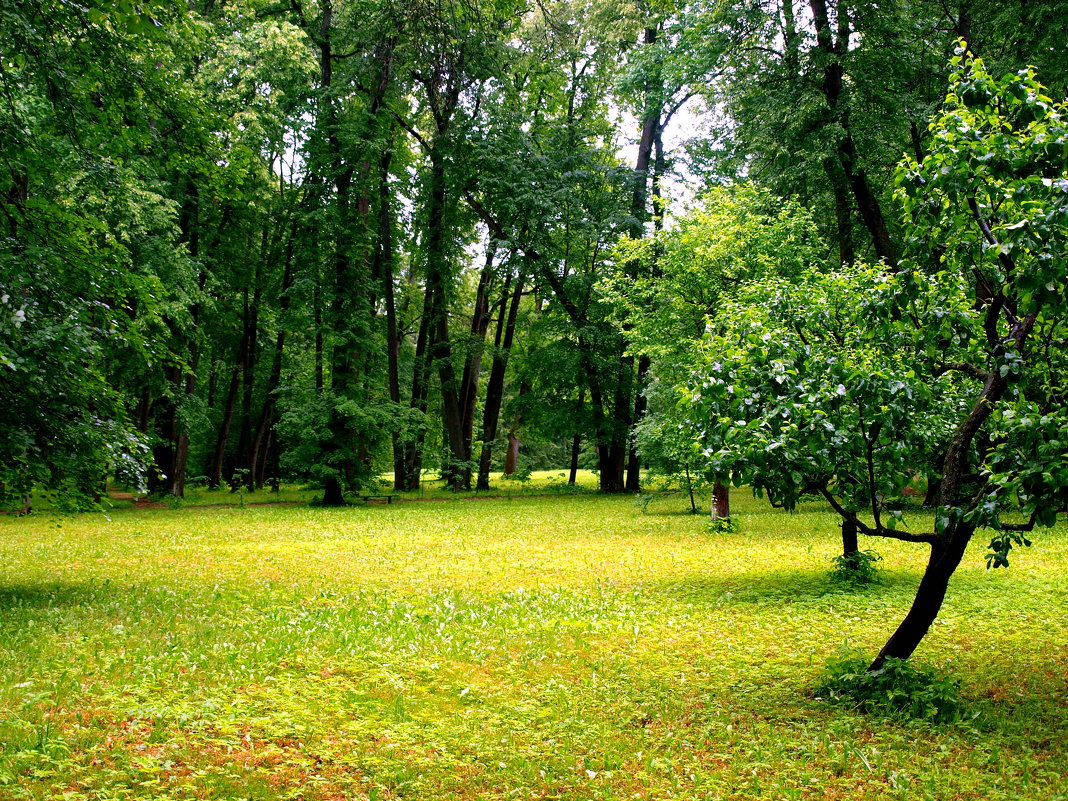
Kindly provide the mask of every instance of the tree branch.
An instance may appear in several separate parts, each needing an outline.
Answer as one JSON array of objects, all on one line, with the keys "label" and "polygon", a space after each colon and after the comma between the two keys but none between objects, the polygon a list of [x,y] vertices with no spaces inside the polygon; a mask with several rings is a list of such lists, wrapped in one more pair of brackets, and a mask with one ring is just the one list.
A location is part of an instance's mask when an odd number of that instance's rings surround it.
[{"label": "tree branch", "polygon": [[937,540],[937,535],[933,533],[927,533],[917,534],[891,529],[884,527],[880,527],[876,529],[870,529],[863,532],[868,535],[872,536],[899,540],[908,542],[934,544]]},{"label": "tree branch", "polygon": [[1001,244],[994,235],[988,223],[982,215],[977,201],[973,195],[968,201],[969,205],[974,217],[982,232],[984,237],[990,245],[998,249],[998,259],[1007,274],[1015,273],[1015,264],[1011,256],[1002,249]]},{"label": "tree branch", "polygon": [[951,362],[937,366],[934,372],[935,376],[940,376],[952,371],[961,372],[980,381],[986,381],[990,374],[973,365],[967,363]]},{"label": "tree branch", "polygon": [[999,523],[1000,530],[1015,532],[1029,532],[1033,530],[1037,522],[1037,508],[1031,515],[1029,519],[1026,523],[1020,524]]}]

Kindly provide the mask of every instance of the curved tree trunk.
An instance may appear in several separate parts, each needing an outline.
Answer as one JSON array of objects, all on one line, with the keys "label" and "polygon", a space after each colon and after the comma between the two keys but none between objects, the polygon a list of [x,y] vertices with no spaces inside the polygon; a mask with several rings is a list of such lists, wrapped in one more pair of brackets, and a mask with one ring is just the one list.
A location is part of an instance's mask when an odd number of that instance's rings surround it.
[{"label": "curved tree trunk", "polygon": [[944,601],[950,578],[959,565],[974,532],[974,527],[951,524],[940,541],[932,546],[926,569],[909,612],[874,660],[868,670],[879,669],[887,658],[907,659],[911,656],[932,625]]}]

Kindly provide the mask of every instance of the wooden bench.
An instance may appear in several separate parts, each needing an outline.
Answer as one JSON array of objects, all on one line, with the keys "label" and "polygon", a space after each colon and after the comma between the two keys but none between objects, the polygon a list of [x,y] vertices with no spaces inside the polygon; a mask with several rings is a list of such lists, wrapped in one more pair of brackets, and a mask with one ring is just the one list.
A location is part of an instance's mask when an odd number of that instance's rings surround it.
[{"label": "wooden bench", "polygon": [[361,495],[357,496],[365,502],[369,502],[375,499],[385,499],[387,504],[391,504],[396,495],[392,494],[368,494],[366,495]]}]

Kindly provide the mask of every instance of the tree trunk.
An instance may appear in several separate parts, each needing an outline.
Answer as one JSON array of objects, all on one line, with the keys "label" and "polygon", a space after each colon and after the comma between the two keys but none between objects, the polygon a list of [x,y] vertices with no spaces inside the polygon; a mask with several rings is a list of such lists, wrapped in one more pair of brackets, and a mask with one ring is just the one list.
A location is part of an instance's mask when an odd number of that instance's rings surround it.
[{"label": "tree trunk", "polygon": [[[423,310],[417,337],[414,360],[410,401],[410,409],[418,414],[420,419],[427,413],[430,364],[428,354],[428,344],[430,337],[430,328],[436,302],[436,297],[433,288],[428,286],[425,291]],[[404,442],[404,491],[414,491],[420,489],[425,431],[421,422],[415,433],[410,432]]]},{"label": "tree trunk", "polygon": [[477,289],[470,328],[470,339],[460,386],[460,405],[462,446],[466,457],[460,472],[460,483],[464,489],[471,490],[473,447],[473,434],[482,356],[485,345],[485,339],[491,319],[489,308],[489,294],[492,283],[496,245],[495,241],[491,241]]},{"label": "tree trunk", "polygon": [[444,153],[432,150],[430,154],[430,169],[427,208],[427,290],[435,292],[438,298],[430,325],[431,340],[430,357],[437,367],[448,458],[446,481],[453,490],[469,489],[464,484],[464,467],[471,458],[464,450],[462,414],[460,410],[459,383],[456,377],[448,325],[448,265],[446,245],[448,235],[446,166]]},{"label": "tree trunk", "polygon": [[[392,150],[388,147],[379,159],[379,232],[377,245],[378,263],[377,268],[382,286],[386,320],[387,371],[389,396],[398,414],[401,402],[399,365],[401,340],[398,328],[394,281],[393,221],[389,194],[390,190],[389,180]],[[404,445],[398,431],[394,430],[391,435],[394,472],[394,489],[398,491],[405,489],[405,470]]]},{"label": "tree trunk", "polygon": [[843,554],[846,560],[853,559],[859,550],[858,533],[857,521],[855,517],[844,519],[841,524],[841,531]]},{"label": "tree trunk", "polygon": [[[856,202],[857,209],[871,237],[877,258],[892,266],[896,265],[896,255],[880,205],[858,160],[854,141],[850,130],[848,109],[842,106],[841,98],[845,73],[841,62],[849,48],[850,29],[848,11],[843,4],[839,4],[837,38],[831,28],[826,0],[809,0],[816,32],[817,45],[825,61],[822,91],[832,116],[839,128],[837,146],[833,157],[839,164]],[[839,217],[840,260],[849,255],[848,250],[842,251],[843,221]],[[840,188],[836,188],[836,209],[840,215],[842,207]],[[833,186],[836,182],[837,167],[827,168]]]},{"label": "tree trunk", "polygon": [[[579,459],[581,450],[581,443],[582,437],[580,431],[576,430],[572,440],[570,460],[570,470],[568,484],[572,486],[576,485]],[[577,400],[577,412],[581,414],[585,399],[585,389],[581,388]]]},{"label": "tree trunk", "polygon": [[507,446],[503,466],[503,475],[510,476],[516,473],[518,464],[520,441],[518,434],[518,420],[508,432],[507,437]]},{"label": "tree trunk", "polygon": [[[647,408],[647,401],[645,395],[645,387],[647,382],[650,365],[650,358],[643,354],[638,358],[636,383],[634,391],[633,426],[637,425],[644,418]],[[631,442],[628,453],[628,461],[625,487],[627,491],[636,493],[640,492],[640,462],[636,442]]]},{"label": "tree trunk", "polygon": [[271,368],[268,378],[260,417],[252,447],[252,458],[249,477],[251,490],[261,486],[267,454],[267,449],[277,401],[277,393],[281,383],[282,362],[286,337],[286,319],[290,304],[289,292],[292,286],[293,278],[292,262],[297,223],[294,218],[286,241],[283,270],[279,300],[279,319]]},{"label": "tree trunk", "polygon": [[524,278],[521,272],[516,278],[509,303],[509,288],[506,284],[501,300],[501,309],[495,339],[495,350],[488,383],[483,416],[482,439],[478,478],[476,488],[482,491],[489,490],[489,477],[493,444],[497,436],[499,417],[503,399],[505,373],[509,354],[514,337],[519,308],[523,292]]},{"label": "tree trunk", "polygon": [[[259,284],[259,269],[253,273],[254,290],[250,300],[246,288],[243,326],[245,339],[247,346],[244,351],[244,359],[240,371],[242,383],[240,429],[236,458],[236,463],[244,472],[242,483],[251,489],[252,450],[253,443],[252,416],[253,399],[255,384],[255,374],[258,337],[259,306],[261,295],[261,288]],[[266,230],[264,236],[266,245]]]},{"label": "tree trunk", "polygon": [[330,476],[324,480],[323,484],[324,492],[321,504],[324,506],[344,506],[346,503],[342,487],[339,478],[335,476]]},{"label": "tree trunk", "polygon": [[711,501],[710,502],[710,517],[711,521],[716,521],[721,519],[726,520],[730,518],[729,492],[729,487],[716,478],[713,484]]},{"label": "tree trunk", "polygon": [[626,448],[615,442],[612,442],[599,446],[598,453],[599,486],[601,493],[612,494],[622,492],[625,488],[623,479],[626,454]]},{"label": "tree trunk", "polygon": [[226,450],[235,409],[240,377],[240,365],[244,359],[244,352],[247,345],[247,340],[243,334],[236,359],[231,371],[231,376],[226,397],[223,416],[218,433],[212,466],[209,473],[209,485],[213,488],[218,488],[222,483]]},{"label": "tree trunk", "polygon": [[936,618],[945,598],[950,578],[960,563],[974,531],[973,527],[951,523],[938,542],[932,547],[927,566],[909,612],[874,660],[868,670],[878,670],[887,658],[907,659],[912,655]]},{"label": "tree trunk", "polygon": [[[508,445],[505,457],[503,471],[504,475],[512,475],[517,471],[520,442],[519,432],[522,419],[521,413],[517,411],[513,418],[513,422],[508,434]],[[519,388],[518,398],[520,399],[529,392],[531,388],[530,384],[524,381]]]}]

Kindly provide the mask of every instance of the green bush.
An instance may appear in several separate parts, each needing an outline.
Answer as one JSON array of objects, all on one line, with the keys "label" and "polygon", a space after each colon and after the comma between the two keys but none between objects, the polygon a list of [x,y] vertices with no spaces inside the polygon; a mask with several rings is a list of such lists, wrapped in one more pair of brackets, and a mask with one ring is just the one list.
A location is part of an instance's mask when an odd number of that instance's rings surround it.
[{"label": "green bush", "polygon": [[709,533],[733,533],[739,531],[739,523],[737,517],[720,517],[718,518],[709,520],[707,524],[707,529]]},{"label": "green bush", "polygon": [[857,652],[848,651],[828,659],[825,678],[816,690],[816,695],[831,702],[851,705],[866,712],[923,719],[938,723],[946,723],[960,720],[966,710],[959,694],[959,681],[913,664],[907,660],[888,658],[878,670],[869,670],[870,659]]},{"label": "green bush", "polygon": [[874,551],[856,551],[850,554],[836,556],[831,560],[833,565],[831,575],[834,580],[856,585],[877,583],[881,571],[877,563],[881,560],[881,556]]}]

